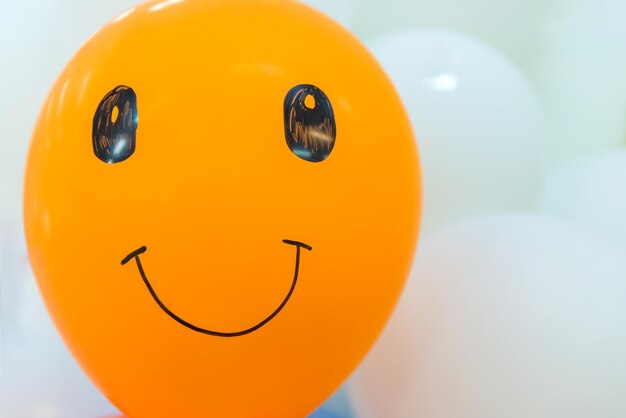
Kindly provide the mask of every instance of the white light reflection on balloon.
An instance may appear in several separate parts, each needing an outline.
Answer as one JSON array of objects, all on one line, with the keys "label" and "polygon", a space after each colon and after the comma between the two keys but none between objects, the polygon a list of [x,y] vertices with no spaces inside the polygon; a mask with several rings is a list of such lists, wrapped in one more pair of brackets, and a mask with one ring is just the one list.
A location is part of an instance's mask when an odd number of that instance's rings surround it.
[{"label": "white light reflection on balloon", "polygon": [[453,92],[456,90],[458,83],[457,77],[453,74],[444,73],[437,76],[430,78],[425,76],[422,80],[423,85],[427,87],[445,92]]},{"label": "white light reflection on balloon", "polygon": [[123,20],[133,13],[135,9],[133,8],[123,13],[119,16],[113,20],[113,23],[117,23]]},{"label": "white light reflection on balloon", "polygon": [[166,0],[149,8],[150,11],[158,11],[164,9],[164,8],[172,6],[176,4],[182,3],[185,0]]}]

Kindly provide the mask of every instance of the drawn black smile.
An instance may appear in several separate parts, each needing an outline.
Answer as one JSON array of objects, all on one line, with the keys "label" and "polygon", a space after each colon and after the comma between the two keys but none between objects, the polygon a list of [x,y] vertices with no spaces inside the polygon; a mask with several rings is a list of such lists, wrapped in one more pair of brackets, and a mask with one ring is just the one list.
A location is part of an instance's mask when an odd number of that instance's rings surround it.
[{"label": "drawn black smile", "polygon": [[138,270],[145,284],[153,298],[158,305],[166,314],[179,323],[192,330],[204,334],[219,337],[235,337],[247,335],[257,330],[265,325],[275,317],[285,306],[291,297],[295,289],[297,282],[299,270],[301,248],[311,251],[312,247],[304,243],[285,239],[282,242],[288,245],[292,245],[296,247],[296,255],[294,276],[291,287],[280,305],[267,317],[253,327],[237,332],[222,332],[205,329],[192,324],[181,318],[170,310],[161,300],[148,280],[141,263],[139,256],[147,251],[147,247],[143,246],[127,255],[121,262],[122,267],[134,258],[136,262]]}]

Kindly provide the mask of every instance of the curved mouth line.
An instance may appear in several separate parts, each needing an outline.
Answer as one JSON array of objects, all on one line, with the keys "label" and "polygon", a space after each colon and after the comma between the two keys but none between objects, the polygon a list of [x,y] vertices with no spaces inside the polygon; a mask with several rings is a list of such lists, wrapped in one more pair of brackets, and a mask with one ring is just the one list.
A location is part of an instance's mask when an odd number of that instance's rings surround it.
[{"label": "curved mouth line", "polygon": [[297,283],[299,271],[301,247],[311,252],[312,247],[304,243],[285,239],[283,243],[296,247],[296,255],[294,277],[288,293],[279,306],[266,318],[254,326],[244,330],[236,332],[222,332],[205,329],[197,326],[186,321],[171,311],[161,300],[147,278],[140,259],[140,255],[144,254],[147,250],[147,246],[143,246],[128,254],[121,262],[122,267],[135,258],[138,270],[143,280],[151,295],[159,307],[170,317],[182,325],[194,331],[204,334],[219,337],[235,337],[247,335],[257,330],[265,325],[275,317],[284,307],[288,302],[294,291]]}]

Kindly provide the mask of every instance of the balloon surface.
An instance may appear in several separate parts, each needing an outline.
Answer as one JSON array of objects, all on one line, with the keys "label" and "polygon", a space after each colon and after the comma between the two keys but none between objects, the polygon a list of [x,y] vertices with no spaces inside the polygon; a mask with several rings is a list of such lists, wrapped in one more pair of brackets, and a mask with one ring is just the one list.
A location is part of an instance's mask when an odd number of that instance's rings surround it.
[{"label": "balloon surface", "polygon": [[21,219],[21,207],[20,202],[23,188],[22,181],[29,136],[36,120],[38,108],[45,98],[51,84],[63,64],[55,57],[60,54],[57,47],[59,35],[54,29],[60,26],[59,10],[55,0],[24,0],[17,2],[2,2],[0,16],[0,52],[2,59],[0,77],[0,91],[2,95],[0,102],[0,146],[3,150],[0,154],[0,227],[14,225],[17,219]]},{"label": "balloon surface", "polygon": [[355,17],[357,6],[356,0],[300,0],[304,3],[323,12],[334,19],[341,24],[350,29],[353,29],[355,24]]},{"label": "balloon surface", "polygon": [[93,381],[123,413],[134,418],[189,417],[302,417],[310,413],[340,385],[373,344],[395,304],[410,268],[418,227],[420,183],[416,147],[407,116],[389,79],[364,46],[332,20],[297,2],[273,0],[170,0],[142,5],[120,16],[94,35],[72,59],[53,88],[36,124],[28,161],[24,200],[25,227],[31,263],[52,317],[71,350]]},{"label": "balloon surface", "polygon": [[442,28],[483,40],[512,58],[516,64],[522,65],[535,54],[537,43],[541,37],[541,29],[548,11],[555,7],[553,3],[580,0],[556,0],[548,5],[545,0],[508,0],[504,2],[497,0],[473,0],[469,1],[455,0],[421,1],[401,0],[358,0],[354,20],[354,26],[357,33],[368,38],[372,38],[400,30]]},{"label": "balloon surface", "polygon": [[49,318],[29,267],[25,245],[17,231],[0,231],[0,263],[0,418],[91,418],[114,413],[115,409],[93,385],[80,369],[64,345]]},{"label": "balloon surface", "polygon": [[618,148],[626,143],[626,56],[623,49],[626,38],[626,3],[622,0],[572,1],[561,13],[549,20],[541,34],[541,42],[534,50],[534,59],[527,64],[534,84],[541,92],[542,107],[546,115],[548,138],[548,153],[551,164],[575,161]]},{"label": "balloon surface", "polygon": [[626,151],[620,150],[565,165],[554,171],[548,176],[543,195],[543,209],[547,212],[583,223],[626,244],[626,194],[623,189],[626,182]]},{"label": "balloon surface", "polygon": [[538,203],[543,178],[544,148],[545,142],[542,116],[538,102],[530,85],[521,72],[501,53],[487,45],[470,37],[441,30],[415,30],[391,34],[370,43],[370,48],[386,70],[400,93],[410,115],[418,141],[423,163],[424,195],[424,230],[428,232],[460,218],[499,211],[531,209]]},{"label": "balloon surface", "polygon": [[574,224],[551,216],[535,214],[511,214],[483,218],[450,226],[421,243],[409,284],[387,329],[357,373],[353,382],[354,404],[360,418],[434,418],[500,417],[608,418],[626,415],[626,399],[621,395],[626,379],[626,364],[623,360],[626,340],[623,330],[626,326],[626,269],[625,248]]}]

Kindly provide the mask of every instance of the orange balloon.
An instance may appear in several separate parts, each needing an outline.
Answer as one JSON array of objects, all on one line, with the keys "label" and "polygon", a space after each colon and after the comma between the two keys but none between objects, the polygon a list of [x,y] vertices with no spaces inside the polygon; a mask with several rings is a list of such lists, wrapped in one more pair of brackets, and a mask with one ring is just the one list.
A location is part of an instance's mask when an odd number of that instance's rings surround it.
[{"label": "orange balloon", "polygon": [[388,78],[363,45],[337,23],[300,3],[284,0],[169,0],[144,4],[124,14],[95,34],[72,59],[52,89],[38,120],[29,155],[24,198],[25,226],[32,265],[51,315],[75,357],[104,394],[127,415],[134,418],[249,417],[302,417],[311,412],[345,380],[375,341],[394,307],[409,271],[417,235],[420,194],[417,149],[405,111]]}]

